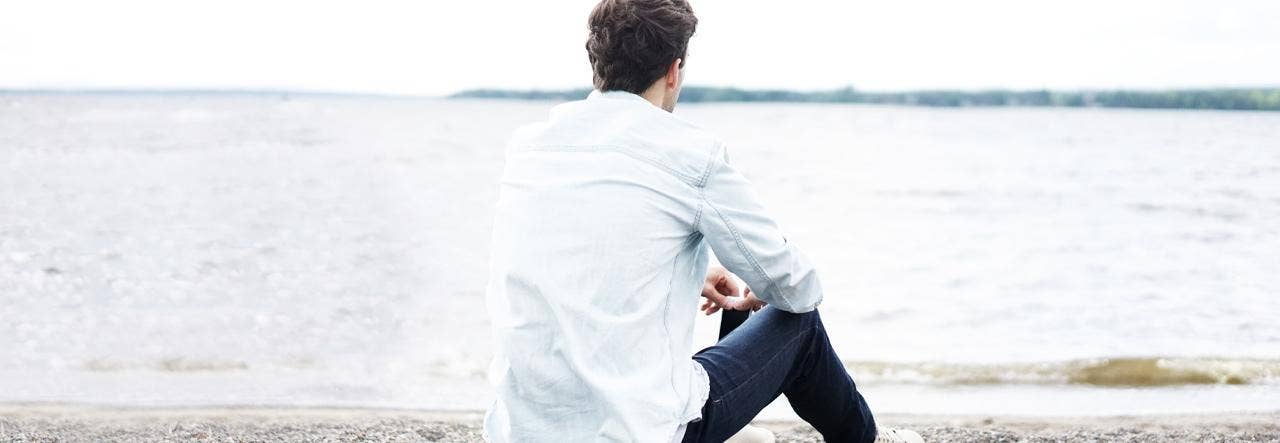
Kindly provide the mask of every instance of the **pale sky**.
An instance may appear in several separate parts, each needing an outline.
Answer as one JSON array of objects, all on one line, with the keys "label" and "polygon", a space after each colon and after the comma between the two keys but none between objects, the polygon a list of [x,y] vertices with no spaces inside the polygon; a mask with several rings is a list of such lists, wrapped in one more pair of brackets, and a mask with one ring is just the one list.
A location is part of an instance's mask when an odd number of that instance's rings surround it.
[{"label": "pale sky", "polygon": [[[561,88],[590,86],[590,69],[585,56],[586,17],[596,0],[516,1],[294,1],[226,0],[198,2],[166,0],[0,0],[0,88],[218,88],[289,89],[438,95],[474,87]],[[701,22],[690,47],[686,84],[761,88],[826,89],[851,85],[863,90],[1016,88],[1145,88],[1239,86],[1280,86],[1280,0],[1219,0],[929,1],[793,0],[789,1],[691,0]]]}]

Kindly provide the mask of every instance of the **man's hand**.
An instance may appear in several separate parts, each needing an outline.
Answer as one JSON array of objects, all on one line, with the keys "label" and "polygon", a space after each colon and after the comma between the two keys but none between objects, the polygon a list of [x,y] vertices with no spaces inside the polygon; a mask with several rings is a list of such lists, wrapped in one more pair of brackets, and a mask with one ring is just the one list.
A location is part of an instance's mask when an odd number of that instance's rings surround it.
[{"label": "man's hand", "polygon": [[709,267],[701,296],[706,298],[700,309],[707,315],[711,315],[721,310],[757,311],[767,304],[756,298],[749,287],[744,287],[743,295],[739,296],[740,287],[734,275],[722,267],[718,266]]}]

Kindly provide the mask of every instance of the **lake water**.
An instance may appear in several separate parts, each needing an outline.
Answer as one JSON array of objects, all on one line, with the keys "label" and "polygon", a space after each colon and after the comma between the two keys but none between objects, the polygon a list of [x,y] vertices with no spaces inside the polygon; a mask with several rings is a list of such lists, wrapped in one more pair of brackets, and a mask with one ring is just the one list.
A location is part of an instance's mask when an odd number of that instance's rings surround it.
[{"label": "lake water", "polygon": [[[483,299],[489,228],[505,138],[516,125],[541,119],[553,103],[533,102],[267,95],[108,95],[0,93],[0,401],[57,401],[141,405],[241,404],[371,406],[480,410],[492,399],[482,378],[490,355]],[[678,115],[719,133],[786,232],[817,263],[828,293],[821,308],[834,342],[875,410],[900,412],[1055,414],[1098,414],[1280,409],[1280,154],[1280,113],[1028,108],[928,108],[801,104],[681,104]],[[699,346],[714,342],[715,317],[698,320]],[[786,416],[777,404],[767,414]]]}]

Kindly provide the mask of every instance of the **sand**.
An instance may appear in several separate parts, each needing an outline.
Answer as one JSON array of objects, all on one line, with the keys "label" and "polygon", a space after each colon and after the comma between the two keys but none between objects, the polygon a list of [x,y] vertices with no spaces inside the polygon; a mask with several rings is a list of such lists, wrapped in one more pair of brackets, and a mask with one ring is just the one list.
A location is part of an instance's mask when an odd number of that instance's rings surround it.
[{"label": "sand", "polygon": [[[381,442],[431,441],[436,442],[480,442],[480,413],[371,409],[305,408],[126,408],[44,404],[38,405],[0,405],[0,442],[160,441]],[[883,425],[912,427],[931,442],[993,442],[1108,441],[1141,442],[1227,441],[1280,442],[1280,413],[1259,413],[1101,417],[1023,417],[889,415],[878,418]],[[818,442],[823,440],[802,422],[758,422],[776,432],[781,442]]]}]

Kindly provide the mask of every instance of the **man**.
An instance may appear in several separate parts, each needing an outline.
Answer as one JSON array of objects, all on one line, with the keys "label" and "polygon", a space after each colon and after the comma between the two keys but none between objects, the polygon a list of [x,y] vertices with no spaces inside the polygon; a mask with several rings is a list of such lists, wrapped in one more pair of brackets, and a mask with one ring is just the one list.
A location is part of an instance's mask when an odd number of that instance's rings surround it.
[{"label": "man", "polygon": [[[698,22],[686,0],[602,0],[590,14],[587,48],[596,90],[587,99],[555,106],[548,121],[518,129],[509,146],[496,211],[487,299],[495,336],[495,356],[489,376],[498,396],[485,418],[485,438],[491,442],[522,441],[574,442],[591,441],[723,441],[738,432],[779,395],[785,394],[795,411],[829,441],[920,441],[915,433],[876,428],[871,412],[831,347],[816,308],[824,295],[813,267],[767,216],[748,181],[728,163],[725,148],[715,136],[672,115],[682,84],[686,48]],[[721,342],[690,357],[697,293],[707,298],[702,310],[760,310]],[[725,268],[709,268],[708,246]],[[730,270],[748,284],[742,296]]]}]

